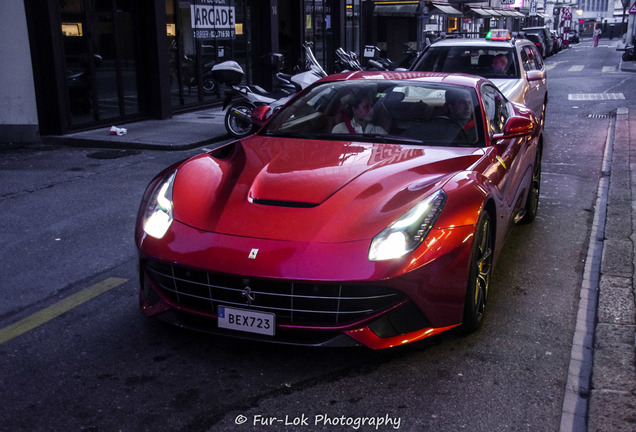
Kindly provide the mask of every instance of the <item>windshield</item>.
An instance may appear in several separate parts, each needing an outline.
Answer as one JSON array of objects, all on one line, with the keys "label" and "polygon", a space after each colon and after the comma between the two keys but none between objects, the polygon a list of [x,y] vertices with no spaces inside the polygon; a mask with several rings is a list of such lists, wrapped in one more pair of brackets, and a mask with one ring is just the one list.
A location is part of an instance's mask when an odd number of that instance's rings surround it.
[{"label": "windshield", "polygon": [[473,88],[418,81],[356,80],[348,81],[326,82],[306,90],[276,114],[260,133],[272,136],[335,140],[455,146],[484,146],[483,130],[477,95]]},{"label": "windshield", "polygon": [[431,46],[424,54],[413,70],[422,71],[457,73],[465,73],[490,78],[520,78],[520,73],[512,47],[491,47]]}]

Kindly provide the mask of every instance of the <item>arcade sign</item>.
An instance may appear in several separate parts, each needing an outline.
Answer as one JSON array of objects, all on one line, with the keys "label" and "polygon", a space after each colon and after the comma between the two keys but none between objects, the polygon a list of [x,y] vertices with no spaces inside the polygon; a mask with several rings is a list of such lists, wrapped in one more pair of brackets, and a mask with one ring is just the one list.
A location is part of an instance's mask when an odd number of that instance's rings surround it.
[{"label": "arcade sign", "polygon": [[200,40],[216,39],[219,40],[231,40],[235,39],[236,33],[236,13],[234,4],[234,0],[194,0],[190,6],[191,12],[191,26],[194,38]]}]

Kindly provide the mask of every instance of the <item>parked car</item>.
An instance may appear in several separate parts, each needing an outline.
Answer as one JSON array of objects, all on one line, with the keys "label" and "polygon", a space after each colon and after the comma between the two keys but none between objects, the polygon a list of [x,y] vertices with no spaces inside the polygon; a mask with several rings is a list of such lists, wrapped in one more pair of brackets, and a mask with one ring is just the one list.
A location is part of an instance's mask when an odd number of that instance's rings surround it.
[{"label": "parked car", "polygon": [[[467,39],[442,40],[431,45],[422,54],[410,69],[416,71],[423,71],[457,73],[464,73],[482,76],[489,79],[496,84],[509,100],[524,104],[531,108],[544,125],[548,99],[547,80],[547,74],[543,60],[533,42],[524,38],[513,38],[509,36],[503,40],[481,39],[473,38]],[[493,61],[504,56],[507,64],[503,70],[498,70],[493,67]],[[499,33],[496,38],[501,39]]]},{"label": "parked car", "polygon": [[570,30],[569,33],[569,42],[572,43],[579,43],[580,41],[580,39],[578,31],[574,30]]},{"label": "parked car", "polygon": [[552,54],[554,50],[553,46],[554,42],[550,34],[550,30],[546,27],[528,27],[521,30],[527,34],[534,34],[538,35],[541,39],[546,49],[541,53],[545,59]]},{"label": "parked car", "polygon": [[556,54],[562,50],[563,44],[562,37],[555,31],[550,31],[551,36],[553,41],[553,50],[552,54]]},{"label": "parked car", "polygon": [[543,57],[543,52],[547,49],[545,44],[539,35],[528,33],[530,34],[525,34],[524,37],[534,43],[536,48],[537,48],[539,54]]},{"label": "parked car", "polygon": [[477,330],[484,320],[493,270],[507,234],[516,223],[533,221],[538,207],[543,137],[539,121],[528,107],[510,102],[491,82],[483,78],[439,73],[370,71],[332,75],[307,88],[282,108],[255,134],[175,164],[158,174],[145,192],[137,220],[136,243],[139,253],[141,310],[147,315],[159,317],[180,326],[233,337],[316,346],[359,345],[380,349],[413,342],[459,326],[469,332]]}]

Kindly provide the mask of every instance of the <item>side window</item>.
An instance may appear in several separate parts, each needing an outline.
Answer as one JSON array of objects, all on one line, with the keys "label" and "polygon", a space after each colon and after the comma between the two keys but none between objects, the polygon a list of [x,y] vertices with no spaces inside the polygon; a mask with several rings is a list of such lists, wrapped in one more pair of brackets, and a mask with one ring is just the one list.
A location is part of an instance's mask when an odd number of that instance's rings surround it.
[{"label": "side window", "polygon": [[488,125],[488,131],[490,135],[503,132],[505,124],[510,115],[509,107],[505,98],[498,89],[491,85],[484,85],[482,88],[482,102]]},{"label": "side window", "polygon": [[534,56],[535,65],[537,70],[542,70],[544,67],[544,63],[543,59],[535,46],[529,46],[530,50],[533,52]]},{"label": "side window", "polygon": [[534,51],[532,46],[525,46],[524,49],[526,52],[528,59],[528,69],[526,70],[535,70],[536,68],[536,61],[537,53],[536,48]]},{"label": "side window", "polygon": [[528,52],[526,48],[527,47],[523,47],[520,52],[521,56],[522,65],[524,70],[527,71],[531,70],[532,68],[531,66],[532,62],[528,55]]}]

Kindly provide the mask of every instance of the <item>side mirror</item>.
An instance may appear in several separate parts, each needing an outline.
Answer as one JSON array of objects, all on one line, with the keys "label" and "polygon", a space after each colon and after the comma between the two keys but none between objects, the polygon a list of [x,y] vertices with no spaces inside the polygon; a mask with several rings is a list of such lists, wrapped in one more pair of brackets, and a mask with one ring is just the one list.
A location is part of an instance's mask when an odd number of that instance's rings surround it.
[{"label": "side mirror", "polygon": [[252,109],[251,115],[251,119],[253,123],[260,127],[264,125],[267,121],[271,114],[270,113],[271,109],[269,105],[261,105]]},{"label": "side mirror", "polygon": [[523,117],[514,116],[509,118],[505,124],[503,133],[495,134],[492,137],[493,140],[509,139],[510,138],[519,137],[532,134],[534,130],[536,125],[534,121],[529,118]]},{"label": "side mirror", "polygon": [[536,81],[545,79],[545,74],[543,71],[537,70],[532,70],[527,72],[527,77],[528,81]]}]

